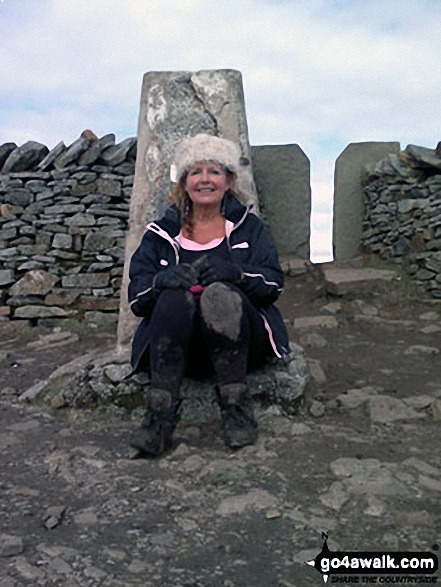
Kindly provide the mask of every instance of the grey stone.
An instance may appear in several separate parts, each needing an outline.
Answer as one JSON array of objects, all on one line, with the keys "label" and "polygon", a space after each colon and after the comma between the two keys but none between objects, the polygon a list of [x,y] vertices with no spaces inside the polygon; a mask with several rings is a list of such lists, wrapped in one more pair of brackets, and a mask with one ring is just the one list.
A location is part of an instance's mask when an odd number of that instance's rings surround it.
[{"label": "grey stone", "polygon": [[333,329],[338,327],[338,320],[333,316],[309,316],[307,317],[302,317],[294,319],[294,328],[297,329],[321,328],[326,329]]},{"label": "grey stone", "polygon": [[96,181],[96,190],[98,194],[102,194],[113,197],[119,197],[121,194],[121,186],[119,182],[111,179],[103,179],[101,178]]},{"label": "grey stone", "polygon": [[87,211],[88,214],[92,214],[96,216],[111,216],[124,219],[129,219],[129,212],[106,208],[101,207],[97,207],[91,206]]},{"label": "grey stone", "polygon": [[13,270],[9,269],[1,269],[0,272],[0,286],[6,286],[11,284],[15,282],[15,274]]},{"label": "grey stone", "polygon": [[56,158],[53,163],[55,167],[59,170],[65,168],[70,164],[76,161],[80,156],[90,145],[90,140],[82,136],[81,136]]},{"label": "grey stone", "polygon": [[46,295],[56,284],[60,280],[57,276],[42,270],[32,270],[27,273],[14,285],[10,289],[9,293],[13,296],[40,295]]},{"label": "grey stone", "polygon": [[33,201],[34,197],[31,191],[24,188],[17,188],[13,190],[8,192],[5,197],[5,201],[8,203],[18,207],[25,207],[29,205]]},{"label": "grey stone", "polygon": [[18,148],[16,144],[12,142],[8,143],[5,143],[0,146],[0,170],[1,172],[3,166],[7,160],[9,156],[14,150]]},{"label": "grey stone", "polygon": [[85,208],[84,204],[67,204],[65,205],[61,204],[57,204],[44,208],[45,214],[74,214],[84,212]]},{"label": "grey stone", "polygon": [[61,141],[50,151],[38,165],[37,168],[43,171],[49,168],[54,162],[66,149],[65,143]]},{"label": "grey stone", "polygon": [[96,222],[95,218],[91,215],[79,212],[75,214],[71,217],[65,219],[64,224],[67,226],[95,226]]},{"label": "grey stone", "polygon": [[336,399],[337,399],[338,404],[345,408],[351,409],[356,408],[365,403],[366,403],[370,396],[377,395],[379,389],[372,387],[365,387],[352,389],[338,395]]},{"label": "grey stone", "polygon": [[0,557],[11,557],[16,556],[20,554],[24,551],[24,546],[22,537],[12,535],[4,534],[0,534]]},{"label": "grey stone", "polygon": [[431,405],[431,412],[435,420],[441,420],[441,399],[436,399]]},{"label": "grey stone", "polygon": [[91,272],[91,273],[103,271],[107,271],[113,267],[113,262],[109,262],[105,263],[93,263],[88,267],[87,272]]},{"label": "grey stone", "polygon": [[44,301],[43,296],[38,296],[40,297],[29,295],[31,296],[10,296],[7,300],[7,305],[13,308],[18,307],[25,305],[44,305]]},{"label": "grey stone", "polygon": [[101,153],[101,159],[107,164],[111,166],[116,166],[120,164],[125,160],[127,155],[131,148],[137,144],[137,138],[127,138],[117,145],[110,147]]},{"label": "grey stone", "polygon": [[78,334],[65,331],[55,332],[47,335],[40,335],[38,340],[27,343],[26,347],[38,350],[46,350],[52,348],[56,348],[77,342],[79,338]]},{"label": "grey stone", "polygon": [[0,259],[6,259],[6,260],[13,257],[17,255],[18,251],[18,247],[7,247],[9,248],[0,249]]},{"label": "grey stone", "polygon": [[369,398],[369,407],[371,422],[375,424],[388,424],[396,421],[420,419],[425,417],[425,415],[408,406],[401,400],[388,396],[382,395],[378,395]]},{"label": "grey stone", "polygon": [[280,253],[293,253],[304,259],[309,259],[310,249],[310,219],[311,207],[310,164],[309,159],[298,145],[273,145],[269,146],[254,146],[251,150],[253,165],[253,171],[262,212]]},{"label": "grey stone", "polygon": [[383,281],[392,281],[396,276],[396,272],[391,270],[367,268],[358,269],[350,268],[325,268],[324,271],[326,290],[333,295],[343,295],[349,292],[359,289],[365,290],[374,287]]},{"label": "grey stone", "polygon": [[[167,197],[172,188],[169,177],[169,170],[177,143],[185,137],[199,133],[215,134],[237,142],[240,146],[244,158],[251,160],[249,146],[241,74],[231,69],[193,72],[153,72],[145,74],[143,82],[139,120],[135,178],[130,205],[130,227],[125,250],[125,270],[123,278],[118,336],[118,345],[122,347],[130,344],[138,321],[130,311],[126,295],[130,259],[140,242],[148,222],[162,216],[167,204]],[[238,188],[243,192],[250,195],[250,200],[258,204],[250,165],[244,165],[239,172]]]},{"label": "grey stone", "polygon": [[55,195],[53,191],[49,190],[46,190],[46,191],[38,193],[36,196],[36,201],[39,202],[46,200],[50,198],[54,198]]},{"label": "grey stone", "polygon": [[58,307],[53,307],[37,306],[30,305],[17,308],[14,313],[14,317],[24,319],[47,318],[62,318],[66,317],[70,314],[63,309]]},{"label": "grey stone", "polygon": [[223,517],[234,515],[239,515],[245,512],[246,509],[251,508],[258,511],[261,510],[272,509],[278,505],[278,499],[267,491],[260,489],[252,489],[247,493],[228,497],[222,500],[215,513]]},{"label": "grey stone", "polygon": [[363,230],[364,196],[362,183],[363,171],[367,165],[375,164],[388,154],[399,153],[400,147],[398,142],[366,142],[364,143],[352,143],[341,153],[336,162],[335,171],[334,210],[334,259],[341,260],[358,256],[361,249],[361,239]]},{"label": "grey stone", "polygon": [[60,249],[71,249],[73,244],[73,239],[71,235],[70,234],[66,234],[58,233],[59,234],[55,234],[52,244],[53,248]]},{"label": "grey stone", "polygon": [[308,409],[309,414],[315,418],[319,418],[324,416],[326,411],[325,407],[323,403],[313,399]]},{"label": "grey stone", "polygon": [[441,482],[439,479],[435,479],[421,475],[420,474],[418,481],[419,485],[425,488],[435,492],[441,493]]},{"label": "grey stone", "polygon": [[92,274],[93,273],[84,274],[86,273],[81,273],[77,275],[69,275],[62,277],[62,288],[81,288],[104,287],[108,286],[109,280],[109,275],[106,273],[98,273]]},{"label": "grey stone", "polygon": [[125,377],[131,373],[132,369],[130,365],[125,363],[121,364],[112,364],[105,367],[104,372],[107,377],[114,383],[118,383],[124,380]]},{"label": "grey stone", "polygon": [[320,361],[313,359],[308,359],[308,365],[312,380],[318,385],[323,385],[327,383],[327,378]]},{"label": "grey stone", "polygon": [[115,134],[107,134],[96,141],[92,143],[91,147],[80,156],[79,163],[81,165],[90,165],[96,162],[100,157],[102,151],[114,145],[115,143]]},{"label": "grey stone", "polygon": [[385,496],[406,496],[408,492],[407,488],[393,475],[393,467],[388,463],[383,463],[376,459],[341,458],[331,463],[331,469],[336,476],[340,477],[340,481],[333,485],[342,493],[342,505],[345,501],[344,496],[347,498],[352,494],[358,495]]},{"label": "grey stone", "polygon": [[293,436],[302,435],[312,432],[312,430],[309,426],[305,424],[300,422],[297,422],[293,424],[291,429],[291,433]]},{"label": "grey stone", "polygon": [[435,149],[431,149],[419,146],[413,145],[408,145],[404,151],[404,153],[410,156],[414,163],[418,163],[423,164],[424,167],[432,167],[436,169],[441,171],[441,159],[436,153]]},{"label": "grey stone", "polygon": [[3,167],[2,172],[4,173],[19,172],[31,169],[35,166],[45,157],[48,152],[48,148],[44,145],[35,141],[29,141],[17,148],[10,154]]},{"label": "grey stone", "polygon": [[97,251],[101,252],[111,247],[115,244],[115,239],[112,233],[108,231],[101,229],[100,231],[94,232],[89,232],[85,239],[84,244],[84,250]]},{"label": "grey stone", "polygon": [[31,564],[23,557],[18,557],[15,563],[15,567],[17,572],[25,579],[36,582],[40,582],[45,581],[47,577],[44,571],[35,566]]},{"label": "grey stone", "polygon": [[423,345],[412,345],[411,347],[407,348],[404,352],[405,355],[436,355],[440,353],[440,349],[436,347],[434,347]]}]

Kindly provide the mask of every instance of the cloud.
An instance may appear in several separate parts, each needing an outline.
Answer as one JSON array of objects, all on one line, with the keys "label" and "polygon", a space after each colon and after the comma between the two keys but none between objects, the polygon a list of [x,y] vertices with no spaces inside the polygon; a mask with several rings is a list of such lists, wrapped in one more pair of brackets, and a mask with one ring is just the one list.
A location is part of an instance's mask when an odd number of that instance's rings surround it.
[{"label": "cloud", "polygon": [[[118,140],[136,135],[142,77],[145,72],[229,68],[239,69],[243,76],[250,140],[253,145],[298,143],[311,160],[313,185],[324,184],[332,191],[332,175],[336,158],[349,142],[397,140],[404,146],[409,143],[435,146],[440,138],[438,121],[441,98],[441,61],[439,57],[439,31],[441,27],[441,3],[437,0],[373,0],[366,2],[351,0],[224,0],[147,0],[4,0],[0,5],[0,80],[0,142],[34,140],[53,146],[60,140],[70,143],[87,127],[100,135],[114,131]],[[313,201],[324,203],[313,187]]]}]

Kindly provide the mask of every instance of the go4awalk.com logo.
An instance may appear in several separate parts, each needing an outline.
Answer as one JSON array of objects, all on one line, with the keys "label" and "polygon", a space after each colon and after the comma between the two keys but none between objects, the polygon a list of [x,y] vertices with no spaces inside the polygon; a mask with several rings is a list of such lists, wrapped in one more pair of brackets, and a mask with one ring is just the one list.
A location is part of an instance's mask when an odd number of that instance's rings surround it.
[{"label": "go4awalk.com logo", "polygon": [[438,570],[438,557],[430,552],[386,552],[382,551],[362,552],[330,551],[327,543],[328,535],[322,532],[323,548],[314,560],[306,562],[321,573],[325,584],[331,578],[331,583],[362,584],[381,584],[385,585],[404,584],[437,584],[438,576],[433,576]]}]

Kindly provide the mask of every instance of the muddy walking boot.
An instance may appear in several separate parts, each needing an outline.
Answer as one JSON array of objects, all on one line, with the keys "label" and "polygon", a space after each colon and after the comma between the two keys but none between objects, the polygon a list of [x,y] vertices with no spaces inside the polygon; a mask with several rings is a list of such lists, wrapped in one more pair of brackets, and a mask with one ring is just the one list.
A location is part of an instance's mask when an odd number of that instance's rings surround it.
[{"label": "muddy walking boot", "polygon": [[178,412],[180,401],[173,397],[171,393],[167,391],[158,389],[152,389],[148,392],[147,401],[147,408],[141,426],[134,431],[131,435],[129,441],[130,446],[138,450],[145,455],[155,456],[159,456],[172,446],[172,436],[180,417]]},{"label": "muddy walking boot", "polygon": [[229,384],[218,387],[217,392],[221,410],[223,436],[225,444],[232,448],[238,448],[252,444],[256,441],[258,434],[258,426],[254,417],[254,413],[251,395],[246,384]]}]

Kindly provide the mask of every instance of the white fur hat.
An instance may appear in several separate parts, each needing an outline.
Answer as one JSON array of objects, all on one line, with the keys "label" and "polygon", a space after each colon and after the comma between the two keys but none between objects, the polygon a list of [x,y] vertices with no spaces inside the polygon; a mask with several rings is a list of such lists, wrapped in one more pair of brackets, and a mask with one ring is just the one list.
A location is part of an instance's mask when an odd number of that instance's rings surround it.
[{"label": "white fur hat", "polygon": [[238,172],[240,164],[241,153],[238,145],[230,140],[206,134],[198,134],[196,136],[184,139],[178,146],[175,153],[175,161],[170,170],[170,177],[173,182],[177,183],[187,170],[188,171],[195,163],[213,161],[236,173]]}]

